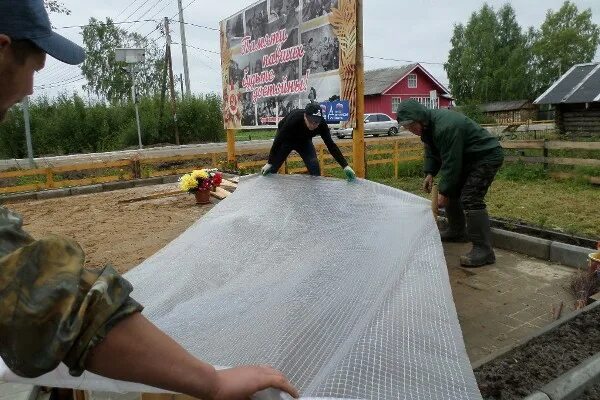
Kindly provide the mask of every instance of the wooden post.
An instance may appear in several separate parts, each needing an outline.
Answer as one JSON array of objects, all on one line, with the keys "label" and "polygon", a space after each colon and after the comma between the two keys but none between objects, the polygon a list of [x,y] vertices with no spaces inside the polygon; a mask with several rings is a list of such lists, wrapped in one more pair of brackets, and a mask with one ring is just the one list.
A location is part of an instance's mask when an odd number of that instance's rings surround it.
[{"label": "wooden post", "polygon": [[180,144],[178,128],[177,121],[177,109],[173,73],[173,67],[170,47],[171,41],[169,26],[169,21],[167,17],[164,18],[165,29],[165,33],[167,41],[166,51],[165,55],[167,64],[168,62],[169,81],[171,96],[171,100],[173,117],[174,125],[175,138],[176,146]]},{"label": "wooden post", "polygon": [[324,176],[324,165],[325,167],[324,160],[324,146],[321,145],[319,148],[319,163],[321,171],[321,176]]},{"label": "wooden post", "polygon": [[544,139],[543,148],[543,152],[544,162],[543,166],[544,170],[547,170],[548,168],[548,157],[549,155],[548,150],[547,139]]},{"label": "wooden post", "polygon": [[228,158],[228,162],[232,163],[236,163],[235,142],[235,130],[233,129],[227,129],[227,146]]},{"label": "wooden post", "polygon": [[356,175],[361,178],[366,178],[365,148],[364,133],[364,93],[365,85],[364,70],[363,47],[363,23],[362,0],[357,0],[356,18],[357,20],[356,40],[357,44],[356,59],[356,80],[357,84],[356,91],[356,127],[353,133],[353,164]]},{"label": "wooden post", "polygon": [[211,153],[211,158],[212,166],[210,167],[215,168],[217,168],[218,167],[217,162],[217,154],[215,153]]},{"label": "wooden post", "polygon": [[49,189],[53,188],[54,186],[54,184],[53,173],[51,168],[47,168],[49,169],[46,169],[46,188]]},{"label": "wooden post", "polygon": [[394,175],[395,179],[398,179],[399,158],[399,143],[396,139],[394,146],[394,153],[393,157],[394,161],[393,160],[394,170]]}]

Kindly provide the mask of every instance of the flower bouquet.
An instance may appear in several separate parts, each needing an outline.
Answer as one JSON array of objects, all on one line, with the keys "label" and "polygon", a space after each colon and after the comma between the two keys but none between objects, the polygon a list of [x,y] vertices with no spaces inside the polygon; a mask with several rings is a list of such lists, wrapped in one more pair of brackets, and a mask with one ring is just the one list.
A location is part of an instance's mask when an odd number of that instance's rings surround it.
[{"label": "flower bouquet", "polygon": [[210,191],[216,189],[216,187],[220,185],[222,181],[222,174],[215,169],[210,170],[204,169],[194,170],[190,173],[183,175],[179,180],[179,186],[184,191],[195,194],[197,204],[210,204]]}]

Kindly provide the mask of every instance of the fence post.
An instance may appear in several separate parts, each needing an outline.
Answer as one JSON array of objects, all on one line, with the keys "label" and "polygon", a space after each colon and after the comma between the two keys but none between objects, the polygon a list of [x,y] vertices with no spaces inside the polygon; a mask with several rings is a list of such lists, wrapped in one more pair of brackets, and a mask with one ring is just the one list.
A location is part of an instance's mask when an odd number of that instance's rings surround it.
[{"label": "fence post", "polygon": [[135,158],[131,160],[132,175],[133,179],[140,179],[142,178],[141,173],[141,164],[139,160],[140,159]]},{"label": "fence post", "polygon": [[324,176],[324,147],[325,146],[321,145],[319,147],[319,163],[321,172],[321,176]]},{"label": "fence post", "polygon": [[217,168],[217,154],[215,153],[211,153],[212,168]]},{"label": "fence post", "polygon": [[54,182],[52,169],[51,168],[47,168],[46,171],[46,188],[49,189],[53,188],[54,186]]},{"label": "fence post", "polygon": [[548,152],[547,139],[544,139],[543,146],[543,154],[544,160],[543,169],[546,170],[548,169]]},{"label": "fence post", "polygon": [[394,168],[394,178],[397,179],[398,179],[399,158],[399,143],[396,139],[394,146],[393,162]]}]

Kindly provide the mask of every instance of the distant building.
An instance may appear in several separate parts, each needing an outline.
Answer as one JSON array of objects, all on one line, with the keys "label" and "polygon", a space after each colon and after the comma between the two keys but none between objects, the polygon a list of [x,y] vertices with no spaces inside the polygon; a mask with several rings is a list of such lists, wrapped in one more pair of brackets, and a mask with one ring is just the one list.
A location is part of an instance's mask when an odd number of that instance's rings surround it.
[{"label": "distant building", "polygon": [[537,119],[538,110],[537,106],[528,100],[515,100],[513,101],[501,101],[488,103],[480,105],[480,108],[485,115],[490,118],[501,124],[507,124],[516,122],[520,122]]},{"label": "distant building", "polygon": [[576,64],[555,82],[550,88],[534,101],[534,104],[549,105],[554,108],[556,124],[561,133],[578,136],[600,135],[600,63]]},{"label": "distant building", "polygon": [[365,71],[365,113],[384,113],[395,119],[398,105],[403,101],[410,99],[414,99],[429,108],[451,108],[453,99],[448,90],[425,69],[419,63],[399,67],[387,68]]}]

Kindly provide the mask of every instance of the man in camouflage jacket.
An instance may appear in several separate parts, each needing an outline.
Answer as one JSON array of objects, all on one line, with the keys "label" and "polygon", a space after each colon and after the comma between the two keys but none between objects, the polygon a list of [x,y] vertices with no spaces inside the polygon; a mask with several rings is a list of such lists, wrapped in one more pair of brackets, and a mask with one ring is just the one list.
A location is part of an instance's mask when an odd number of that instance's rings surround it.
[{"label": "man in camouflage jacket", "polygon": [[[213,366],[195,358],[141,315],[142,306],[130,297],[132,286],[109,265],[98,271],[84,268],[84,252],[74,240],[49,235],[36,240],[23,230],[20,216],[0,206],[0,356],[12,372],[23,377],[36,377],[52,370],[62,362],[68,366],[71,374],[77,376],[86,370],[114,379],[136,382],[205,399],[246,399],[256,392],[270,387],[279,388],[297,397],[297,391],[279,371],[267,366],[247,366],[216,371]],[[9,108],[33,91],[33,74],[44,67],[46,54],[69,64],[80,64],[85,56],[82,48],[53,32],[42,0],[0,0],[0,122],[4,119]]]}]

